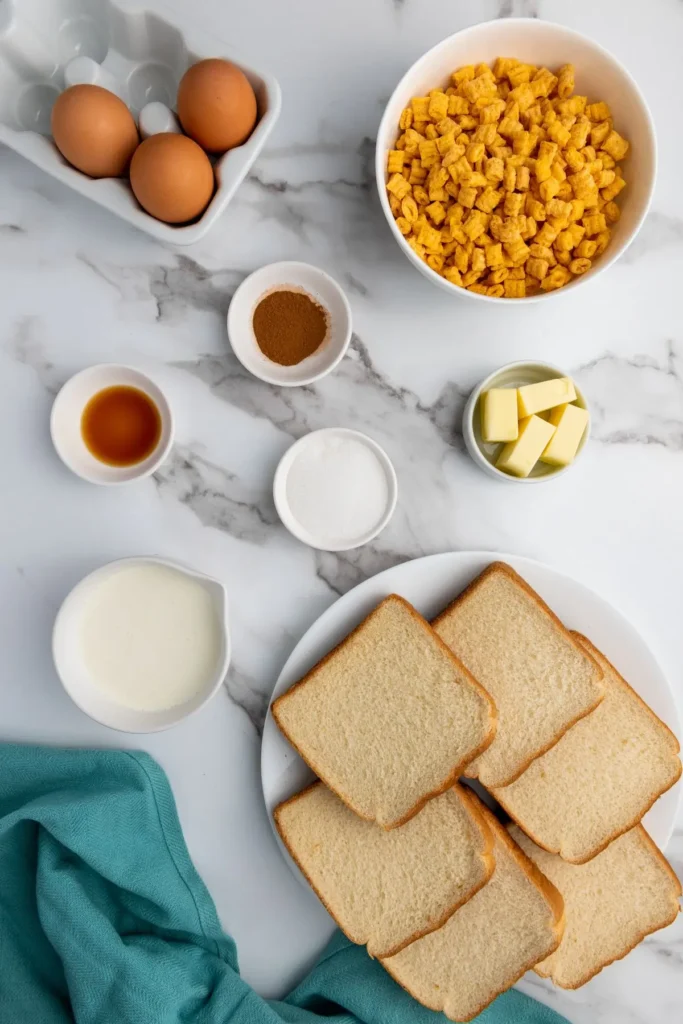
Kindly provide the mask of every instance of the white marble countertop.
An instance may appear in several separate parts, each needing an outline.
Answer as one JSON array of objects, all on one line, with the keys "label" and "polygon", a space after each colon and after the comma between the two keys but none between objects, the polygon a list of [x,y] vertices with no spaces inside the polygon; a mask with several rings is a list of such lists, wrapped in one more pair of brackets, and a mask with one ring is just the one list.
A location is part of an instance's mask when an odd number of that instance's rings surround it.
[{"label": "white marble countertop", "polygon": [[[450,549],[489,549],[531,555],[577,577],[620,608],[644,634],[683,701],[681,608],[683,472],[683,337],[679,299],[683,266],[679,61],[683,5],[672,0],[561,3],[557,0],[347,0],[343,6],[303,0],[235,4],[206,0],[191,7],[197,19],[276,74],[283,88],[283,114],[269,145],[221,221],[202,243],[188,250],[166,249],[59,185],[7,150],[0,151],[0,408],[4,484],[0,515],[0,736],[5,739],[143,747],[158,759],[170,775],[191,855],[217,902],[223,924],[237,939],[244,974],[264,995],[282,993],[315,957],[327,921],[315,898],[295,880],[279,854],[262,805],[259,777],[260,732],[271,688],[288,652],[320,612],[356,582],[403,559]],[[660,132],[660,170],[653,210],[629,253],[597,283],[555,303],[503,308],[454,299],[420,277],[399,251],[381,217],[371,173],[372,142],[384,103],[406,66],[440,38],[475,21],[512,14],[548,17],[587,32],[622,59],[644,90]],[[234,662],[226,686],[203,712],[169,733],[126,738],[93,723],[72,705],[57,681],[49,653],[52,621],[63,596],[82,575],[111,558],[153,552],[185,561],[226,581],[231,599]],[[478,380],[502,363],[526,356],[555,362],[577,377],[594,410],[593,438],[577,468],[551,485],[529,489],[502,486],[479,472],[465,455],[457,425],[464,398]],[[322,265],[344,285],[352,305],[356,332],[351,352],[335,374],[313,387],[280,391],[245,375],[228,350],[224,316],[234,288],[252,268],[285,257]],[[337,556],[313,552],[291,538],[277,520],[270,495],[274,466],[292,439],[325,424],[364,429],[386,447],[397,467],[401,497],[396,516],[381,537],[365,549]],[[72,372],[100,360],[132,363],[155,372],[178,412],[177,446],[157,477],[120,490],[89,486],[70,475],[50,448],[48,418],[53,395]],[[683,1017],[683,919],[575,993],[563,993],[530,976],[524,986],[577,1024],[654,1024]],[[667,854],[683,873],[683,818]]]}]

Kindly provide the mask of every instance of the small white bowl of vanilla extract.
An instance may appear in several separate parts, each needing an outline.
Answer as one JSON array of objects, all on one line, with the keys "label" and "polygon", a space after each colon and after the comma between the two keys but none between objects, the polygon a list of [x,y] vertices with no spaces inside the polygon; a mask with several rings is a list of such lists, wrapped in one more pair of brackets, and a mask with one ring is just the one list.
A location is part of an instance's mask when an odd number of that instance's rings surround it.
[{"label": "small white bowl of vanilla extract", "polygon": [[113,485],[127,483],[147,477],[155,471],[168,455],[173,441],[174,423],[170,406],[160,387],[147,375],[132,367],[109,364],[102,364],[85,369],[74,376],[62,387],[53,404],[50,425],[53,444],[62,461],[71,471],[88,482],[104,485]]}]

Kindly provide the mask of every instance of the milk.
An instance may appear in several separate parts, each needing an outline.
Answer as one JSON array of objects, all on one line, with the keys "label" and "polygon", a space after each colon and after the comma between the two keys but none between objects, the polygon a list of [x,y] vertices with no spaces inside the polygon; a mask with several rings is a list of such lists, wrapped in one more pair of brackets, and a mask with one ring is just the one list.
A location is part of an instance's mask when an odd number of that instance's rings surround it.
[{"label": "milk", "polygon": [[81,657],[92,682],[111,699],[134,710],[161,711],[185,703],[199,693],[215,675],[221,658],[223,631],[217,608],[211,594],[200,580],[168,566],[151,564],[139,564],[123,567],[96,585],[83,608],[80,626]]}]

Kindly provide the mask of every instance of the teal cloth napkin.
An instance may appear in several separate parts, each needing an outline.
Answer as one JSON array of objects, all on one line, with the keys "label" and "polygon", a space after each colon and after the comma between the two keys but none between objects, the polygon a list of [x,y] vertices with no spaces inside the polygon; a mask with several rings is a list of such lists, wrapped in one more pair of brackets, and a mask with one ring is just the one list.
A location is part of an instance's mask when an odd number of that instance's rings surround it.
[{"label": "teal cloth napkin", "polygon": [[[6,1024],[170,1024],[312,1024],[324,1018],[338,1024],[437,1024],[446,1018],[418,1005],[360,948],[338,934],[308,977],[283,1001],[264,1001],[239,975],[235,944],[222,931],[212,899],[194,868],[185,845],[168,781],[160,767],[146,754],[118,751],[68,750],[0,744],[0,1021]],[[561,1024],[564,1018],[513,990],[500,998],[477,1019],[484,1024]]]}]

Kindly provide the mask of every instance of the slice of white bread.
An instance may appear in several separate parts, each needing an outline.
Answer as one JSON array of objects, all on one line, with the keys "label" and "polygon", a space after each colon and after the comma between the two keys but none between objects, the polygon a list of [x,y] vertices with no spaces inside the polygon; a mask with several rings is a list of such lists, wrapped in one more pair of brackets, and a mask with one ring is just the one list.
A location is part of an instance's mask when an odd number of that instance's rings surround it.
[{"label": "slice of white bread", "polygon": [[456,785],[430,803],[401,828],[388,831],[355,815],[330,789],[318,782],[277,807],[273,815],[282,841],[325,906],[351,941],[366,945],[371,956],[389,955],[443,924],[454,911],[486,884],[493,870],[493,838],[474,796],[464,787]]},{"label": "slice of white bread", "polygon": [[557,951],[536,966],[536,972],[543,977],[550,977],[560,988],[577,989],[612,962],[622,958],[647,935],[672,923],[678,914],[681,886],[669,864],[640,824],[618,838],[592,860],[582,865],[573,865],[539,848],[516,825],[510,827],[512,836],[561,893],[565,903],[566,927],[563,939]]},{"label": "slice of white bread", "polygon": [[381,961],[386,969],[414,998],[430,1009],[443,1012],[453,1021],[468,1021],[477,1015],[498,995],[513,985],[527,970],[546,957],[558,947],[564,928],[563,903],[558,892],[523,853],[489,811],[479,805],[494,834],[495,871],[489,883],[454,914],[442,928],[413,943],[396,955]]},{"label": "slice of white bread", "polygon": [[579,864],[591,859],[617,837],[633,827],[661,794],[671,787],[681,775],[678,740],[631,688],[610,663],[584,636],[574,632],[575,637],[599,664],[604,674],[605,698],[595,710],[568,730],[554,747],[531,763],[527,770],[509,786],[492,789],[493,795],[511,816],[538,845],[570,862]]},{"label": "slice of white bread", "polygon": [[487,788],[508,785],[524,771],[533,760],[554,745],[570,726],[594,709],[603,697],[602,672],[598,666],[527,583],[507,564],[494,561],[433,623],[434,629],[491,695],[497,707],[498,723],[495,740],[478,759],[467,767],[466,774],[477,778]]},{"label": "slice of white bread", "polygon": [[271,706],[274,719],[287,738],[317,775],[359,816],[389,829],[405,823],[430,799],[453,785],[466,765],[492,741],[495,731],[495,706],[484,690],[410,604],[397,595],[390,595],[338,646]]}]

